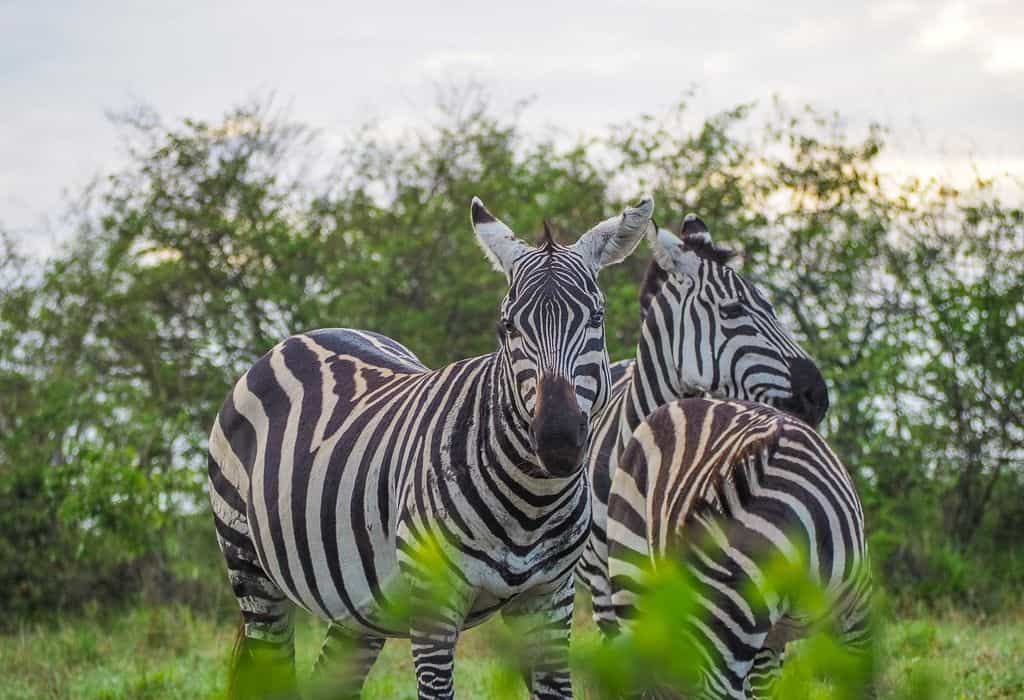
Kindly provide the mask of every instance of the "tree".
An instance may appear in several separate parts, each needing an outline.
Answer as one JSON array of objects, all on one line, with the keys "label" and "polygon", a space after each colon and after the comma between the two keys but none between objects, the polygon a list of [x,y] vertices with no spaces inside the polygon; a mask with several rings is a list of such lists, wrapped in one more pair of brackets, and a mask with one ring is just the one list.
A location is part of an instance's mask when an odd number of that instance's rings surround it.
[{"label": "tree", "polygon": [[[833,397],[824,432],[856,475],[882,573],[890,584],[918,594],[923,580],[942,582],[927,595],[959,595],[989,605],[1024,576],[1024,554],[1009,534],[1024,522],[1021,299],[1024,226],[1020,207],[1001,203],[987,183],[963,193],[932,183],[892,183],[875,166],[885,137],[878,127],[850,139],[836,117],[746,105],[694,121],[684,103],[664,117],[642,116],[601,136],[566,145],[524,132],[514,116],[498,118],[479,89],[446,94],[435,122],[396,141],[367,126],[330,158],[330,177],[313,176],[324,148],[314,133],[257,103],[229,111],[217,124],[191,120],[167,126],[145,110],[124,118],[129,166],[94,185],[70,208],[71,242],[37,268],[7,249],[0,273],[0,557],[0,594],[8,606],[24,609],[76,604],[142,562],[160,572],[174,569],[184,522],[211,536],[203,495],[206,433],[230,385],[254,360],[287,334],[329,325],[370,328],[401,340],[431,366],[492,350],[502,281],[476,248],[468,222],[468,201],[477,194],[523,237],[539,231],[548,216],[567,241],[644,191],[654,191],[660,224],[676,225],[689,210],[701,214],[717,240],[743,252],[743,272],[765,287],[780,313],[822,366]],[[607,338],[613,359],[632,356],[638,327],[637,289],[648,259],[642,251],[600,279],[608,301]],[[998,556],[1001,575],[979,576]],[[206,575],[211,586],[223,589],[220,572]]]}]

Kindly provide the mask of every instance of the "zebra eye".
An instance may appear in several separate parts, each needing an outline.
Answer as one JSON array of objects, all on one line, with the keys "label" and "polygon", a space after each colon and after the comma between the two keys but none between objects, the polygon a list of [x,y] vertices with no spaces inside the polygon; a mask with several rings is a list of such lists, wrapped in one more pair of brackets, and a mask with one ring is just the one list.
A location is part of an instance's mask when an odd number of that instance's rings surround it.
[{"label": "zebra eye", "polygon": [[512,320],[507,318],[501,320],[499,324],[500,329],[503,334],[510,338],[515,337],[519,334]]},{"label": "zebra eye", "polygon": [[590,319],[589,323],[591,327],[596,328],[600,327],[604,321],[604,314],[603,310],[597,310],[592,313]]},{"label": "zebra eye", "polygon": [[720,311],[723,317],[729,319],[734,319],[743,316],[745,312],[743,304],[737,301],[721,305],[720,307]]}]

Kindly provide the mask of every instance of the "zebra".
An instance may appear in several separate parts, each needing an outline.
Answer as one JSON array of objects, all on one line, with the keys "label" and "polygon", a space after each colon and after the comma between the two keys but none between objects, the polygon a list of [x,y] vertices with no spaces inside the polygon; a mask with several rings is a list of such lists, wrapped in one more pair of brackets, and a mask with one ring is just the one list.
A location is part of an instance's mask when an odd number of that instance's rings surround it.
[{"label": "zebra", "polygon": [[[812,627],[831,626],[867,677],[852,679],[870,693],[870,624],[871,581],[861,504],[849,474],[821,436],[806,423],[768,406],[747,402],[690,397],[661,406],[635,429],[619,460],[608,502],[608,562],[614,618],[621,630],[628,632],[644,608],[642,593],[649,568],[663,567],[666,561],[681,565],[692,587],[693,606],[674,622],[681,645],[680,663],[691,663],[692,681],[684,687],[690,697],[707,699],[769,697],[789,642],[806,636]],[[809,602],[771,576],[782,561],[793,573],[822,587],[823,600]]]},{"label": "zebra", "polygon": [[[431,371],[397,341],[366,330],[321,329],[287,338],[262,357],[237,382],[217,415],[209,440],[209,489],[218,539],[244,622],[234,656],[233,687],[241,689],[255,666],[272,667],[288,694],[294,687],[293,610],[297,606],[331,623],[314,671],[323,678],[330,663],[343,655],[345,668],[334,674],[341,694],[356,697],[386,638],[411,637],[419,698],[452,698],[453,653],[459,632],[500,610],[506,619],[528,627],[524,634],[534,652],[523,672],[534,698],[571,698],[567,653],[573,600],[573,569],[588,535],[590,516],[584,457],[590,441],[590,418],[607,403],[611,383],[604,334],[604,299],[596,281],[599,269],[628,257],[644,235],[654,207],[650,197],[592,228],[570,247],[557,244],[547,226],[537,247],[525,244],[474,197],[470,214],[477,240],[492,265],[507,276],[509,290],[501,303],[497,351]],[[418,553],[431,550],[449,587],[443,601],[433,600],[431,575]],[[408,616],[392,614],[405,603]]]},{"label": "zebra", "polygon": [[592,531],[576,571],[591,593],[594,621],[608,635],[615,631],[607,569],[606,510],[610,486],[623,448],[635,428],[660,405],[679,398],[705,395],[747,400],[773,405],[817,426],[828,409],[828,387],[814,362],[779,322],[774,309],[758,288],[727,265],[735,253],[714,244],[706,225],[692,213],[685,218],[680,237],[653,224],[646,235],[654,254],[640,291],[642,325],[635,360],[614,362],[612,369],[615,379],[609,404],[594,422],[594,439],[587,466],[592,496]]}]

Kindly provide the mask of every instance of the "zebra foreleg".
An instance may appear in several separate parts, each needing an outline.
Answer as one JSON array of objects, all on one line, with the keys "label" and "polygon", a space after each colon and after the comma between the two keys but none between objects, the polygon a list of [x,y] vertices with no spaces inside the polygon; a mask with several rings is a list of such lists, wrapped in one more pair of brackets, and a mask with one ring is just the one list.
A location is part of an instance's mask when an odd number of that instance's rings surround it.
[{"label": "zebra foreleg", "polygon": [[385,642],[385,638],[357,636],[346,631],[337,625],[331,623],[313,668],[316,690],[314,697],[349,700],[359,698],[364,683]]},{"label": "zebra foreleg", "polygon": [[619,630],[612,601],[611,587],[607,572],[608,551],[606,542],[598,539],[604,535],[592,532],[576,570],[584,580],[591,594],[592,618],[605,638],[610,639],[618,635]]},{"label": "zebra foreleg", "polygon": [[453,675],[455,646],[458,638],[458,623],[446,616],[415,619],[410,632],[412,651],[417,681],[418,699],[423,700],[448,700],[454,697]]},{"label": "zebra foreleg", "polygon": [[433,576],[419,571],[424,578],[416,578],[417,574],[409,571],[407,578],[410,582],[410,596],[412,607],[410,622],[410,639],[417,681],[418,696],[419,700],[448,700],[454,697],[453,673],[454,665],[454,653],[459,633],[471,600],[470,591],[463,588],[458,577],[443,574]]},{"label": "zebra foreleg", "polygon": [[514,600],[503,609],[503,617],[517,633],[517,637],[522,640],[524,652],[524,674],[533,700],[548,700],[573,698],[568,655],[573,611],[574,581],[571,572],[551,591]]},{"label": "zebra foreleg", "polygon": [[753,664],[744,680],[744,691],[748,697],[760,700],[767,700],[771,698],[774,685],[780,675],[785,652],[780,652],[770,648],[763,648],[755,656]]}]

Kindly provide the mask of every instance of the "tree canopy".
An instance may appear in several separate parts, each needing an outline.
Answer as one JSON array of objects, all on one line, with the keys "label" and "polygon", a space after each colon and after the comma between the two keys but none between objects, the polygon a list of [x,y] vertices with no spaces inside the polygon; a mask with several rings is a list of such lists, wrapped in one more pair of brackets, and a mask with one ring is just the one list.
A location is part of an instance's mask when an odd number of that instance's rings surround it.
[{"label": "tree canopy", "polygon": [[[937,181],[895,181],[879,172],[885,132],[876,126],[856,137],[843,131],[840,118],[781,106],[743,105],[702,120],[692,117],[684,101],[665,115],[647,115],[571,143],[524,129],[516,116],[497,115],[482,94],[468,91],[445,101],[436,124],[389,139],[368,124],[336,152],[327,151],[316,133],[259,103],[231,110],[217,123],[189,120],[167,125],[151,115],[125,121],[129,165],[98,182],[70,206],[68,242],[42,263],[28,260],[5,238],[0,284],[0,601],[18,610],[76,604],[98,594],[140,560],[169,571],[180,552],[182,524],[204,517],[205,436],[233,379],[282,337],[311,328],[337,326],[368,328],[399,339],[432,366],[495,349],[494,324],[505,281],[486,264],[468,225],[468,203],[475,194],[524,237],[550,219],[567,241],[642,192],[654,192],[659,222],[677,225],[692,210],[708,223],[716,240],[742,251],[741,270],[764,287],[781,315],[822,366],[834,400],[823,432],[857,478],[866,507],[876,565],[893,592],[932,599],[949,596],[991,608],[1024,579],[1024,551],[1015,536],[1024,522],[1024,198],[1006,204],[988,180],[961,191]],[[642,247],[629,261],[601,275],[608,302],[608,344],[613,360],[632,356],[638,325],[637,292],[650,253]]]}]

